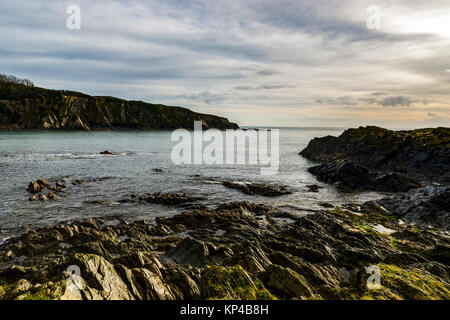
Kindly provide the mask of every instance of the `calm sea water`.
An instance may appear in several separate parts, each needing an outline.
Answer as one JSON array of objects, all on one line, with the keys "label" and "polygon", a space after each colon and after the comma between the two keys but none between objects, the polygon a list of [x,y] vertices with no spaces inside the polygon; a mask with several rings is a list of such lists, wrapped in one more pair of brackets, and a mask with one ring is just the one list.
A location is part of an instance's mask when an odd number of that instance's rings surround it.
[{"label": "calm sea water", "polygon": [[[91,217],[124,218],[128,220],[153,219],[157,216],[171,215],[182,212],[182,208],[163,206],[152,204],[121,204],[117,202],[133,193],[142,194],[150,192],[181,192],[204,197],[203,204],[213,207],[222,202],[245,200],[272,205],[297,215],[303,215],[309,212],[303,209],[318,209],[320,201],[338,204],[346,202],[360,202],[381,197],[376,193],[340,193],[334,187],[320,183],[306,171],[313,163],[298,155],[312,138],[328,135],[339,135],[345,129],[321,128],[280,128],[280,168],[278,174],[271,176],[261,176],[259,167],[244,165],[222,166],[173,165],[170,155],[172,148],[176,143],[170,140],[171,132],[0,132],[0,240],[30,229],[75,219]],[[245,195],[235,190],[228,189],[221,185],[221,180],[233,180],[249,182],[261,182],[285,185],[294,190],[293,194],[275,198]],[[28,183],[43,177],[50,181],[62,181],[67,183],[69,189],[58,201],[28,202],[29,195],[26,190]],[[308,193],[307,184],[317,184],[323,187],[319,193]],[[78,186],[69,185],[76,178],[90,181]],[[99,155],[104,150],[121,153],[117,156]],[[162,173],[153,170],[162,169]]]}]

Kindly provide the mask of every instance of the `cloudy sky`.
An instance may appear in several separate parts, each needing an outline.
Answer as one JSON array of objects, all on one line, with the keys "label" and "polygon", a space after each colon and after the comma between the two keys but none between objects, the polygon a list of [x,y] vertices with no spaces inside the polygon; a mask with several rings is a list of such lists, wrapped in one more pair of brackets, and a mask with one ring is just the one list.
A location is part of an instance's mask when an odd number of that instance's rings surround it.
[{"label": "cloudy sky", "polygon": [[[190,107],[196,111],[221,115],[242,125],[281,126],[330,126],[345,127],[371,124],[395,128],[427,127],[441,125],[450,126],[450,0],[278,0],[195,0],[107,1],[1,0],[0,8],[0,72],[30,79],[38,86],[59,89],[71,89],[94,95],[110,95],[130,99]],[[81,10],[81,30],[69,30],[66,25],[70,14],[66,13],[68,5],[78,5]],[[380,29],[373,28],[376,15],[369,7],[375,5],[380,10]]]}]

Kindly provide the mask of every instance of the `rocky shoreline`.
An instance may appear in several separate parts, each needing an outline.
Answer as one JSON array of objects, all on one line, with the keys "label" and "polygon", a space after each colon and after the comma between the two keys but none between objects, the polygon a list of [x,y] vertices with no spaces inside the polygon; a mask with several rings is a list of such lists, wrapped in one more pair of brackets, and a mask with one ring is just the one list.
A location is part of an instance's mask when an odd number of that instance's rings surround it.
[{"label": "rocky shoreline", "polygon": [[[6,299],[288,299],[450,299],[449,263],[450,241],[447,235],[428,229],[422,229],[401,223],[400,219],[372,201],[358,208],[350,206],[319,211],[301,218],[296,218],[269,206],[245,202],[233,202],[219,205],[216,209],[196,209],[168,218],[158,218],[152,222],[140,221],[131,223],[121,220],[88,219],[67,224],[42,228],[8,241],[0,247],[0,297]],[[382,289],[370,290],[365,286],[368,275],[365,268],[375,264],[381,269]],[[79,270],[79,274],[71,275],[67,272],[73,269]]]},{"label": "rocky shoreline", "polygon": [[[319,299],[346,300],[371,299],[450,299],[450,186],[446,184],[423,186],[425,179],[416,184],[419,170],[399,171],[391,157],[390,165],[363,166],[351,155],[332,156],[328,153],[322,157],[318,178],[348,191],[382,189],[396,192],[376,201],[338,206],[324,202],[321,210],[310,210],[310,214],[300,217],[271,206],[250,202],[227,202],[208,207],[198,204],[200,197],[182,193],[135,193],[117,201],[121,203],[134,202],[149,206],[153,204],[183,207],[183,212],[170,217],[158,217],[152,220],[129,222],[122,218],[113,219],[93,218],[37,229],[7,240],[0,245],[0,299],[149,299],[153,300],[198,299]],[[284,186],[228,181],[221,181],[222,185],[249,195],[280,197],[293,192]],[[62,197],[71,190],[59,182],[51,183],[43,178],[29,183],[28,190],[34,197],[44,195],[45,189]],[[318,160],[311,150],[327,149],[318,139],[301,153]],[[376,289],[367,285],[374,272],[379,272],[381,283]],[[308,185],[310,192],[320,192],[318,185]],[[75,188],[83,184],[84,180],[75,180],[71,183]],[[438,160],[430,160],[437,166]]]}]

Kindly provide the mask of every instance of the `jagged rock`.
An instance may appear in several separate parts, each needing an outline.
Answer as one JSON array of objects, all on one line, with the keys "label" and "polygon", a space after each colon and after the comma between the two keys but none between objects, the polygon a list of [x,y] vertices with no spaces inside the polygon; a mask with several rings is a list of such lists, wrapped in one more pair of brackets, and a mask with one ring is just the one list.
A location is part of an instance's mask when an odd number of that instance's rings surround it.
[{"label": "jagged rock", "polygon": [[[337,207],[302,217],[293,217],[279,229],[277,219],[284,216],[273,207],[245,202],[233,202],[219,205],[216,209],[203,209],[156,219],[154,225],[143,222],[123,223],[111,223],[100,218],[79,220],[72,223],[38,229],[2,243],[0,249],[0,298],[15,299],[238,299],[343,299],[364,297],[367,293],[360,285],[368,277],[360,271],[369,265],[379,265],[383,272],[383,265],[398,268],[403,282],[397,287],[383,281],[383,287],[389,289],[392,295],[384,291],[385,297],[396,298],[420,297],[436,299],[450,299],[448,256],[450,240],[441,233],[425,231],[400,224],[387,210],[374,202],[361,206],[349,205],[344,208]],[[417,292],[417,278],[423,275],[433,286]],[[31,283],[24,291],[10,291],[21,278]],[[80,267],[79,277],[66,272],[69,265]],[[377,225],[382,225],[395,231],[385,235],[378,232]],[[356,281],[355,275],[366,276]],[[215,237],[218,230],[226,231]],[[392,279],[391,271],[386,279]]]},{"label": "jagged rock", "polygon": [[101,152],[98,154],[105,155],[117,155],[119,154],[109,151],[110,150],[106,150]]},{"label": "jagged rock", "polygon": [[206,265],[207,264],[213,264],[224,259],[224,258],[231,256],[233,252],[228,248],[218,248],[212,244],[207,242],[204,242],[189,238],[185,238],[173,249],[168,251],[167,254],[170,257],[175,261],[180,264],[189,265],[197,267]]},{"label": "jagged rock", "polygon": [[251,300],[258,299],[273,299],[272,295],[259,280],[252,278],[242,267],[238,266],[228,267],[228,268],[217,266],[209,266],[203,270],[200,281],[200,287],[203,299],[247,299]]},{"label": "jagged rock", "polygon": [[315,193],[319,192],[320,187],[316,185],[309,185],[305,186],[307,187],[309,192],[317,192]]},{"label": "jagged rock", "polygon": [[349,162],[342,163],[328,163],[313,167],[309,168],[308,171],[316,176],[320,180],[329,183],[338,184],[339,187],[354,189],[367,189],[370,181],[369,176],[368,170],[362,167],[353,164]]},{"label": "jagged rock", "polygon": [[51,186],[50,182],[46,181],[48,180],[42,179],[40,179],[36,181],[38,184],[47,188]]},{"label": "jagged rock", "polygon": [[399,218],[404,222],[427,228],[429,226],[442,227],[446,229],[450,228],[450,186],[430,186],[413,190],[403,195],[398,195],[384,198],[378,201],[377,202],[392,214]]},{"label": "jagged rock", "polygon": [[44,191],[46,186],[45,185],[40,183],[37,181],[33,182],[30,182],[28,186],[27,191],[31,193],[39,193]]},{"label": "jagged rock", "polygon": [[127,202],[136,200],[143,201],[150,203],[160,204],[165,205],[180,205],[187,204],[198,201],[203,199],[202,197],[198,197],[190,196],[186,194],[170,193],[163,194],[159,193],[153,193],[146,196],[139,196],[135,194],[129,195],[132,200],[126,199],[128,200],[122,200],[119,202]]},{"label": "jagged rock", "polygon": [[58,198],[55,193],[51,192],[50,192],[47,194],[47,198],[50,200],[57,200]]},{"label": "jagged rock", "polygon": [[435,128],[398,131],[389,130],[372,126],[348,129],[338,137],[328,136],[311,140],[306,148],[299,154],[313,161],[337,162],[345,160],[374,171],[402,173],[408,178],[414,180],[424,180],[430,182],[436,181],[449,182],[450,178],[450,128]]},{"label": "jagged rock", "polygon": [[266,184],[254,183],[245,183],[229,181],[223,181],[223,185],[228,188],[236,189],[246,194],[251,195],[260,195],[270,197],[280,196],[282,195],[291,194],[292,192],[288,190],[283,186],[278,186]]},{"label": "jagged rock", "polygon": [[422,185],[414,181],[401,176],[395,173],[383,173],[385,174],[380,174],[375,177],[371,182],[371,189],[376,191],[389,192],[404,192],[408,191],[412,189],[418,188]]},{"label": "jagged rock", "polygon": [[81,277],[89,284],[91,288],[95,289],[99,295],[105,299],[116,300],[124,299],[126,300],[133,299],[133,297],[129,291],[126,284],[118,274],[114,268],[114,266],[102,257],[91,254],[76,254],[74,265],[77,265],[81,270]]},{"label": "jagged rock", "polygon": [[254,245],[250,242],[246,241],[240,245],[240,252],[229,257],[224,260],[223,264],[228,266],[239,265],[243,267],[247,271],[253,274],[264,272],[271,262],[263,251],[260,246]]},{"label": "jagged rock", "polygon": [[43,201],[47,201],[48,200],[47,196],[46,196],[43,194],[39,194],[38,199],[39,197],[39,200]]},{"label": "jagged rock", "polygon": [[267,270],[262,274],[260,276],[263,282],[268,288],[272,288],[277,291],[281,297],[288,298],[311,298],[314,294],[313,290],[308,283],[305,278],[289,268],[285,268],[277,265],[273,265],[268,266]]},{"label": "jagged rock", "polygon": [[343,162],[323,163],[323,164],[309,168],[308,171],[314,175],[320,180],[329,183],[335,184],[336,187],[346,190],[371,190],[385,192],[403,192],[411,189],[420,187],[420,184],[410,179],[401,176],[395,173],[379,173],[372,174],[365,168],[350,162],[345,161]]},{"label": "jagged rock", "polygon": [[59,188],[63,189],[67,187],[66,186],[64,183],[56,182],[56,187]]}]

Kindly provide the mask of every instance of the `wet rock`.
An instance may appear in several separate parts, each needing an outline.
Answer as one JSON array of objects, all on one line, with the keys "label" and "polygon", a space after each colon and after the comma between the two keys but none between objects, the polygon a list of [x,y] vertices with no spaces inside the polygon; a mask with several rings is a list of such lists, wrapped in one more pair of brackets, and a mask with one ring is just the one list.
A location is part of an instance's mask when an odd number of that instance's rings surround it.
[{"label": "wet rock", "polygon": [[314,291],[308,283],[305,278],[289,268],[285,268],[277,265],[270,265],[264,273],[260,275],[263,282],[268,288],[273,288],[278,294],[280,296],[287,298],[301,298],[305,299],[313,297]]},{"label": "wet rock", "polygon": [[98,154],[105,155],[117,155],[119,154],[109,151],[110,150],[106,150],[101,152]]},{"label": "wet rock", "polygon": [[178,299],[186,299],[190,300],[195,299],[201,299],[201,293],[199,285],[192,278],[187,272],[178,269],[174,267],[169,267],[162,270],[163,276],[165,279],[169,279],[173,289],[176,293]]},{"label": "wet rock", "polygon": [[305,186],[307,187],[309,192],[319,192],[320,187],[317,185],[309,185]]},{"label": "wet rock", "polygon": [[[353,205],[318,211],[303,217],[291,217],[289,223],[280,222],[285,214],[270,206],[245,202],[232,202],[218,205],[216,209],[203,209],[188,211],[169,217],[160,217],[150,224],[142,221],[129,223],[105,221],[99,218],[78,220],[71,223],[40,228],[0,244],[0,283],[8,299],[46,298],[51,299],[271,299],[343,299],[360,298],[368,294],[362,286],[368,277],[364,267],[377,264],[386,275],[381,274],[385,297],[450,299],[448,256],[450,240],[442,234],[418,229],[399,224],[389,211],[374,202],[360,207]],[[68,285],[69,275],[66,271],[69,265],[80,267],[80,274],[74,278],[76,286]],[[23,278],[32,285],[8,295],[11,287]],[[417,290],[417,279],[423,276],[432,286]],[[378,233],[376,225],[382,225],[396,232],[387,234]],[[436,201],[445,205],[445,194]],[[402,281],[394,276],[397,267]],[[215,236],[219,230],[222,236]]]},{"label": "wet rock", "polygon": [[242,299],[246,300],[265,299],[274,299],[273,295],[268,291],[260,281],[252,277],[240,266],[227,267],[213,266],[209,266],[203,270],[200,281],[200,287],[203,299]]},{"label": "wet rock", "polygon": [[47,194],[47,198],[50,200],[57,200],[58,198],[55,193],[51,192],[50,192]]},{"label": "wet rock", "polygon": [[345,161],[341,162],[324,163],[320,165],[309,168],[308,171],[317,177],[321,181],[333,184],[338,188],[345,190],[369,190],[385,192],[404,192],[414,188],[420,187],[420,184],[412,180],[395,173],[371,173],[365,168],[350,162]]},{"label": "wet rock", "polygon": [[46,196],[43,194],[39,194],[38,199],[39,197],[39,200],[43,201],[47,201],[48,200],[47,196]]},{"label": "wet rock", "polygon": [[45,179],[40,179],[36,181],[38,184],[48,188],[49,187],[52,185]]},{"label": "wet rock", "polygon": [[163,194],[159,193],[155,193],[149,195],[145,197],[143,197],[146,202],[151,203],[167,205],[179,205],[187,203],[191,203],[202,199],[204,198],[198,197],[189,196],[186,194],[169,193]]},{"label": "wet rock", "polygon": [[371,189],[376,191],[389,192],[404,192],[408,191],[412,189],[419,188],[421,185],[413,180],[403,177],[398,174],[394,173],[384,173],[376,176],[371,182]]},{"label": "wet rock", "polygon": [[56,182],[56,187],[59,188],[63,189],[67,187],[66,186],[64,183]]},{"label": "wet rock", "polygon": [[228,188],[236,189],[246,194],[251,195],[260,195],[270,197],[279,196],[289,194],[293,193],[283,186],[278,186],[266,184],[254,183],[245,183],[229,181],[223,181],[223,185]]},{"label": "wet rock", "polygon": [[79,180],[77,179],[71,182],[72,185],[80,185],[84,183],[86,181],[82,180]]},{"label": "wet rock", "polygon": [[195,267],[204,266],[208,264],[214,264],[222,260],[226,257],[231,256],[233,252],[228,248],[217,247],[210,243],[204,242],[189,238],[185,238],[173,249],[168,251],[167,254],[170,257],[175,261],[180,264],[195,266]]},{"label": "wet rock", "polygon": [[38,193],[42,192],[47,188],[51,187],[51,185],[47,180],[43,179],[40,179],[33,182],[30,182],[27,188],[27,191],[31,193]]},{"label": "wet rock", "polygon": [[403,195],[398,195],[384,198],[378,201],[376,201],[389,212],[399,218],[404,222],[427,228],[431,226],[444,228],[448,230],[450,226],[450,186],[430,186],[413,190]]},{"label": "wet rock", "polygon": [[44,191],[45,187],[37,182],[30,182],[28,186],[27,191],[30,193],[39,193]]},{"label": "wet rock", "polygon": [[76,254],[74,265],[78,266],[81,270],[81,276],[97,294],[105,299],[116,300],[126,300],[133,299],[133,297],[129,291],[126,284],[118,274],[114,268],[114,266],[102,257],[92,254]]},{"label": "wet rock", "polygon": [[349,162],[342,163],[328,163],[313,167],[312,167],[307,170],[318,178],[318,179],[327,183],[336,184],[341,188],[346,188],[360,190],[369,188],[370,181],[369,174],[368,170],[364,168]]},{"label": "wet rock", "polygon": [[35,201],[39,199],[35,196],[35,195],[31,195],[28,200],[31,201]]}]

